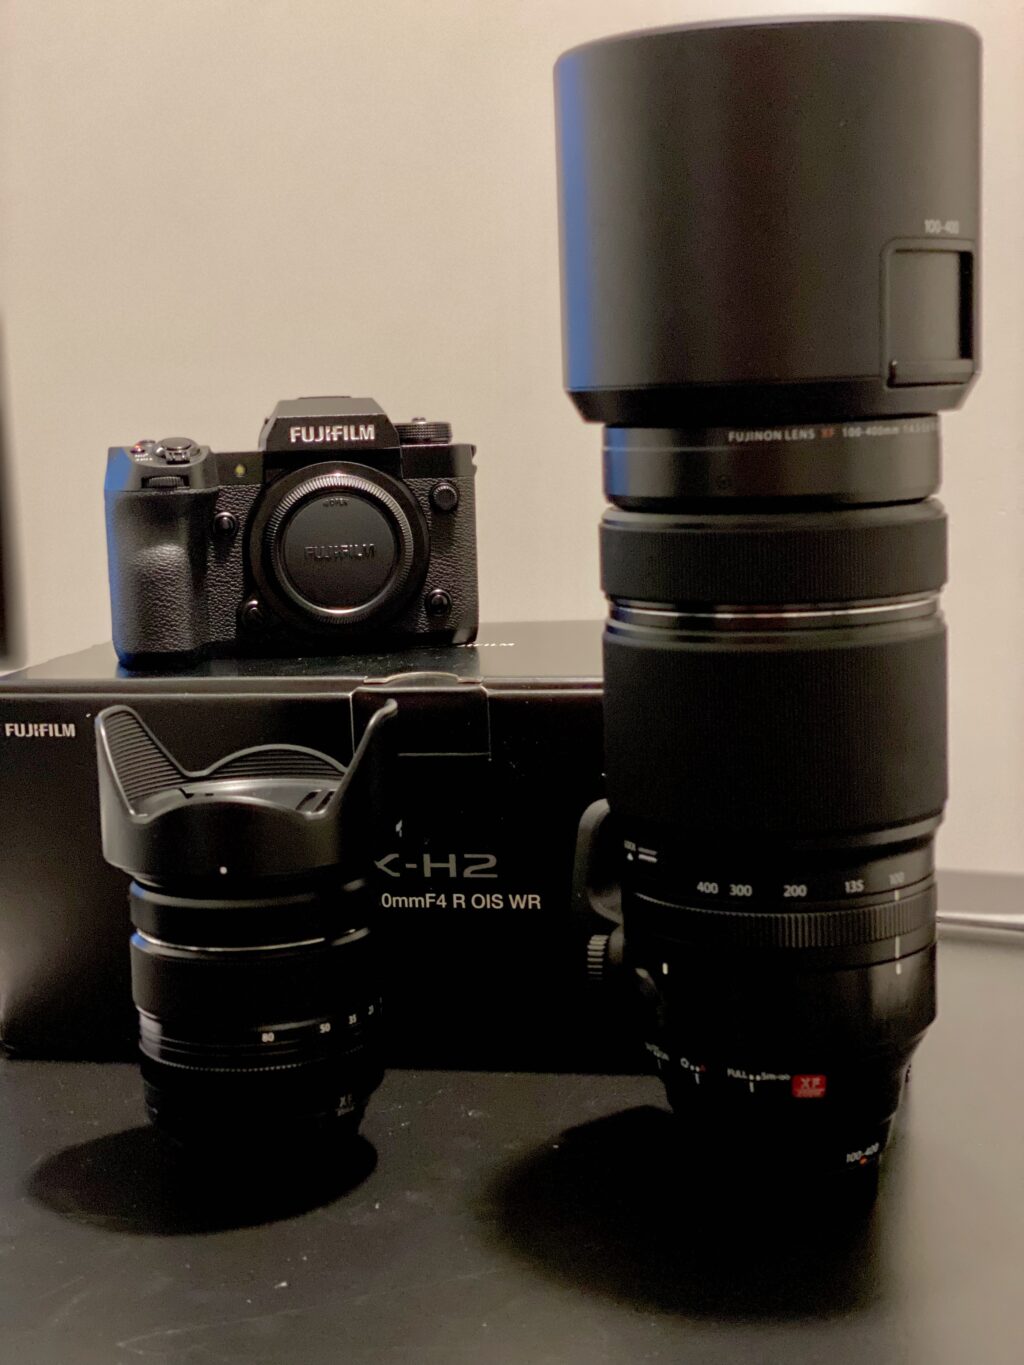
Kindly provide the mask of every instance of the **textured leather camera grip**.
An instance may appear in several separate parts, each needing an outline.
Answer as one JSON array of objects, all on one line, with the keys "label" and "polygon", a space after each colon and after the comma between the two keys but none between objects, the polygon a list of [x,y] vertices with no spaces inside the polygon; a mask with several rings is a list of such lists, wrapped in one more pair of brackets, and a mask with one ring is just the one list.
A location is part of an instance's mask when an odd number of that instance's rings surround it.
[{"label": "textured leather camera grip", "polygon": [[108,495],[106,504],[108,556],[114,648],[125,667],[132,667],[152,656],[190,655],[202,650],[209,642],[206,573],[216,489],[183,489],[133,491]]}]

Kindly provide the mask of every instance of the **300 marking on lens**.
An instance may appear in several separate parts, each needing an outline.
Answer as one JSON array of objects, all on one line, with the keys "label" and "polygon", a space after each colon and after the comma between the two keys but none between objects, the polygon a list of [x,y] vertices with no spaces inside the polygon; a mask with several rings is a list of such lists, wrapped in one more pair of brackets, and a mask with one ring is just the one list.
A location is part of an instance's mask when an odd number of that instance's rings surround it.
[{"label": "300 marking on lens", "polygon": [[[733,898],[751,898],[754,894],[754,889],[751,883],[728,883],[728,895]],[[697,882],[696,886],[697,894],[717,896],[720,892],[720,883],[713,881],[702,880]]]}]

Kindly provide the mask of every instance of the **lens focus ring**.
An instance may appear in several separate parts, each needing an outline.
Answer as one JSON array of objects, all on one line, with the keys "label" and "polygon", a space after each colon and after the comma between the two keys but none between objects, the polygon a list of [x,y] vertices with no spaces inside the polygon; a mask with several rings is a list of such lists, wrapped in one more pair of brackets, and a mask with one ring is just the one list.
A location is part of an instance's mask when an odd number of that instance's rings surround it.
[{"label": "lens focus ring", "polygon": [[672,604],[824,603],[879,599],[937,590],[946,580],[946,516],[940,503],[930,499],[924,503],[839,511],[735,515],[650,514],[611,510],[606,513],[601,528],[602,587],[612,599]]},{"label": "lens focus ring", "polygon": [[858,832],[911,823],[940,814],[945,801],[945,632],[940,616],[900,624],[775,632],[769,640],[756,632],[722,635],[631,626],[612,620],[606,628],[604,658],[608,797],[613,809],[626,820],[715,836],[799,838]]}]

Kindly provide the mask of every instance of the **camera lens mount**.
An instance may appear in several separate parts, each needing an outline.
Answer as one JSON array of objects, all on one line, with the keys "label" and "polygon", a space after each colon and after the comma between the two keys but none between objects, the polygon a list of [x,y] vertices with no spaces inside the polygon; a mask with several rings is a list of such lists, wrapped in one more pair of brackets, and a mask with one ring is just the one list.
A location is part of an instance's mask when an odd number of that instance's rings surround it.
[{"label": "camera lens mount", "polygon": [[252,526],[250,559],[260,588],[282,615],[307,629],[310,624],[332,629],[379,621],[397,613],[415,589],[427,558],[427,536],[423,515],[413,496],[401,483],[380,472],[338,463],[307,467],[271,485]]}]

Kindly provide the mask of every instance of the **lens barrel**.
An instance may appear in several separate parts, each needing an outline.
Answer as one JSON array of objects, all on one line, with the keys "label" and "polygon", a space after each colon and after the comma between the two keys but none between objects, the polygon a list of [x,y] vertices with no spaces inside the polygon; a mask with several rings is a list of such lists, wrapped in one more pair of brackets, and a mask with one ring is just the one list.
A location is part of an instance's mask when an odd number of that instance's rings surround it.
[{"label": "lens barrel", "polygon": [[[945,801],[945,636],[937,598],[946,578],[946,517],[938,501],[886,502],[888,477],[876,489],[862,486],[870,474],[854,465],[854,478],[830,500],[797,496],[690,498],[669,498],[666,482],[650,513],[631,489],[628,511],[615,507],[606,512],[601,529],[602,586],[612,606],[605,644],[606,722],[609,795],[614,807],[652,825],[670,816],[702,839],[726,829],[743,838],[772,834],[812,839],[937,819]],[[838,425],[810,429],[771,455],[779,484],[792,488],[800,475],[786,469],[790,448],[801,466],[843,439]],[[903,424],[921,462],[938,474],[938,431],[928,432],[927,462],[922,457],[917,420],[856,423],[858,442],[897,445]],[[691,433],[683,482],[695,479],[694,466],[720,458],[712,440],[700,447]],[[645,449],[677,447],[672,433],[643,432]]]},{"label": "lens barrel", "polygon": [[[607,793],[624,838],[623,901],[626,964],[640,986],[648,1044],[672,1102],[718,1143],[755,1121],[759,1152],[838,1168],[871,1164],[884,1147],[911,1053],[934,1016],[935,889],[931,843],[945,803],[945,633],[937,598],[946,576],[945,515],[937,501],[880,502],[892,487],[863,488],[871,473],[852,462],[856,477],[823,496],[680,498],[665,480],[648,514],[633,484],[626,509],[610,508],[602,527],[602,582],[612,608],[604,639]],[[911,456],[899,461],[900,423],[856,423],[857,436],[844,438],[842,424],[796,430],[774,450],[774,477],[786,489],[797,488],[811,448],[827,466],[835,441],[887,442],[896,467],[918,461],[916,481],[938,474],[937,432],[928,431],[925,450],[914,419],[906,423]],[[693,467],[718,461],[717,438],[691,431],[681,479],[710,478]],[[634,432],[637,449],[679,449],[678,433]],[[737,428],[730,433],[741,448],[754,435]]]},{"label": "lens barrel", "polygon": [[130,887],[132,988],[140,1019],[140,1049],[148,1112],[157,1125],[183,1139],[231,1133],[310,1131],[339,1119],[354,1131],[382,1074],[377,1032],[381,1006],[373,941],[366,926],[343,930],[338,908],[347,904],[357,924],[365,915],[358,887],[347,891],[339,885],[252,889],[225,901],[222,885],[172,895],[134,881]]},{"label": "lens barrel", "polygon": [[884,1146],[912,1052],[935,1014],[933,840],[946,800],[945,631],[937,600],[947,574],[937,413],[961,402],[977,370],[980,46],[972,29],[938,21],[847,18],[694,25],[612,37],[566,52],[556,66],[565,385],[582,416],[605,423],[602,583],[611,608],[604,641],[606,772],[609,804],[622,838],[622,966],[638,991],[646,1044],[690,1133],[754,1162],[790,1156],[832,1168],[872,1166]]},{"label": "lens barrel", "polygon": [[205,1147],[355,1134],[370,1096],[382,1078],[379,981],[363,873],[368,854],[367,812],[383,808],[377,733],[397,709],[391,701],[374,714],[347,769],[325,753],[284,744],[240,750],[199,772],[183,769],[128,706],[109,707],[96,718],[103,842],[106,860],[134,874],[130,887],[132,987],[139,1015],[141,1064],[147,1109],[154,1122],[174,1137]]}]

